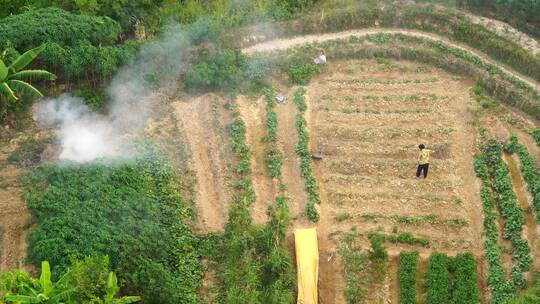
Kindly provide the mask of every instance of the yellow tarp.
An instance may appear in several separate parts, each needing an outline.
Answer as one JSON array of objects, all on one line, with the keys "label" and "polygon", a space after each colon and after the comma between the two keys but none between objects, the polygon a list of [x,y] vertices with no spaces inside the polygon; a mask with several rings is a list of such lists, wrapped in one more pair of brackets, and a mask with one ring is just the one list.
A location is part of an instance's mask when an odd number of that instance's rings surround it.
[{"label": "yellow tarp", "polygon": [[317,304],[318,296],[317,288],[318,282],[318,246],[316,228],[310,229],[299,229],[295,230],[295,239],[296,255],[298,279],[298,304]]}]

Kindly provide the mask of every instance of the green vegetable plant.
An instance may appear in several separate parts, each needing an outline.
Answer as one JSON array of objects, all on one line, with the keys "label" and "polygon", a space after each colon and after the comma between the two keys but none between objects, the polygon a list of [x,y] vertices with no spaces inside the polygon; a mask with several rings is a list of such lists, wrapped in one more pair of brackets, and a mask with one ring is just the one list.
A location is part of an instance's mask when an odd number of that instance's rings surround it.
[{"label": "green vegetable plant", "polygon": [[445,304],[449,303],[450,297],[450,279],[448,269],[448,257],[444,254],[436,252],[431,254],[428,263],[424,285],[426,290],[426,304]]},{"label": "green vegetable plant", "polygon": [[295,93],[294,98],[294,102],[297,106],[299,112],[296,117],[296,126],[299,137],[296,147],[296,154],[301,157],[300,171],[305,180],[305,188],[308,195],[308,201],[306,207],[306,213],[309,220],[315,222],[319,221],[319,215],[314,205],[320,203],[320,199],[318,191],[319,187],[313,172],[311,154],[309,147],[309,136],[307,122],[304,117],[304,114],[307,109],[307,104],[304,95],[306,92],[306,88],[300,87]]},{"label": "green vegetable plant", "polygon": [[404,252],[402,251],[399,256],[399,272],[398,276],[399,280],[400,291],[399,295],[400,303],[403,304],[416,304],[416,282],[418,265],[419,257],[419,253],[415,251],[413,252]]}]

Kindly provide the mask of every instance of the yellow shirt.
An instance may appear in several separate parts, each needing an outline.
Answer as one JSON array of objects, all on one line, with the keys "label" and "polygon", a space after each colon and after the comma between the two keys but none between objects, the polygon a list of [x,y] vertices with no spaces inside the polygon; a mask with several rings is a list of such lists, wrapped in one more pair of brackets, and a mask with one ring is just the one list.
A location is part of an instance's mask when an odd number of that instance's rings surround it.
[{"label": "yellow shirt", "polygon": [[428,149],[424,149],[420,151],[418,159],[418,163],[421,165],[430,163],[429,162],[429,158],[431,153],[435,151]]}]

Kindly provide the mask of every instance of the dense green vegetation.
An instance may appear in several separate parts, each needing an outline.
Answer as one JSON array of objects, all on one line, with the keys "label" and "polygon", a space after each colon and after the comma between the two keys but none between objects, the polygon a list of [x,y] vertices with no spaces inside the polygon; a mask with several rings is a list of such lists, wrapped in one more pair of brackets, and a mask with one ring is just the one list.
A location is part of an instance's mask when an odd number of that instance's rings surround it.
[{"label": "dense green vegetation", "polygon": [[299,112],[296,116],[296,127],[298,132],[299,138],[296,148],[296,153],[301,157],[300,171],[305,180],[305,188],[308,195],[308,201],[306,207],[306,214],[309,220],[315,222],[319,221],[319,215],[314,205],[320,203],[320,198],[318,192],[319,187],[316,179],[313,174],[311,153],[309,146],[309,136],[307,122],[303,115],[307,109],[307,105],[304,94],[307,90],[303,87],[299,87],[294,96],[294,101],[297,106]]},{"label": "dense green vegetation", "polygon": [[127,304],[140,301],[140,297],[136,296],[125,296],[120,298],[115,296],[120,290],[116,275],[109,271],[109,259],[107,256],[101,257],[93,256],[95,257],[88,257],[83,260],[74,262],[63,276],[55,282],[52,279],[52,275],[49,263],[45,261],[41,263],[41,273],[39,278],[34,278],[29,274],[23,271],[15,270],[9,272],[3,273],[0,282],[0,302],[8,304],[33,303],[66,303],[70,304],[83,303],[110,304]]},{"label": "dense green vegetation", "polygon": [[172,20],[182,24],[190,24],[203,17],[215,20],[225,26],[236,26],[255,21],[266,20],[281,20],[289,18],[296,12],[309,7],[316,3],[316,0],[292,0],[282,1],[274,0],[266,1],[262,0],[252,1],[225,1],[215,0],[205,1],[189,0],[180,2],[164,0],[151,1],[147,0],[137,0],[133,1],[119,0],[86,1],[74,0],[23,0],[17,1],[1,0],[0,4],[5,10],[0,11],[0,18],[12,14],[18,14],[33,10],[51,6],[61,8],[77,14],[93,16],[107,16],[118,22],[126,34],[139,30],[145,30],[152,34]]},{"label": "dense green vegetation", "polygon": [[79,259],[96,254],[109,256],[112,270],[118,274],[124,293],[141,294],[145,303],[199,303],[197,291],[203,272],[199,261],[198,240],[184,223],[189,212],[180,195],[181,188],[170,166],[159,156],[159,152],[149,148],[145,155],[134,162],[126,162],[122,160],[105,160],[87,164],[62,163],[42,165],[31,172],[25,179],[26,191],[25,195],[29,209],[38,224],[29,232],[29,261],[37,265],[43,260],[51,261],[55,278],[59,277],[66,272],[73,258]]},{"label": "dense green vegetation", "polygon": [[416,304],[416,281],[418,264],[419,256],[418,252],[405,252],[401,251],[399,258],[399,269],[400,303],[405,304]]},{"label": "dense green vegetation", "polygon": [[427,271],[425,277],[426,303],[433,304],[442,304],[449,303],[450,295],[450,279],[448,269],[448,258],[445,254],[434,252],[431,255],[428,261]]}]

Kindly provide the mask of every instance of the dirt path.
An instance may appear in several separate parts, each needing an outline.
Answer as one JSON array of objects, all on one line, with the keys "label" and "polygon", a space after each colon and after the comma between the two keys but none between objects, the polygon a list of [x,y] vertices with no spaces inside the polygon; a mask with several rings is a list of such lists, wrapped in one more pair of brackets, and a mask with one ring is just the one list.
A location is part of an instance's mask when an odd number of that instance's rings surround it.
[{"label": "dirt path", "polygon": [[292,100],[296,87],[292,87],[285,95],[288,101],[286,104],[276,106],[275,111],[277,115],[278,125],[278,146],[284,157],[282,167],[282,175],[283,181],[287,188],[287,192],[290,198],[289,206],[292,217],[301,218],[301,213],[304,211],[307,200],[307,195],[304,189],[304,180],[300,173],[300,159],[296,152],[296,145],[298,141],[298,134],[296,128],[296,115],[298,112],[296,106]]},{"label": "dirt path", "polygon": [[196,199],[196,204],[201,228],[205,231],[222,231],[227,218],[228,203],[230,198],[229,192],[227,187],[226,172],[226,156],[224,152],[222,139],[219,135],[212,121],[213,116],[212,111],[211,100],[217,97],[210,95],[205,95],[186,102],[175,102],[173,105],[177,118],[180,122],[187,140],[187,143],[191,157],[191,167],[196,175],[197,184],[195,185]]},{"label": "dirt path", "polygon": [[439,41],[451,46],[468,52],[479,57],[486,62],[500,67],[502,71],[519,79],[528,84],[538,91],[540,86],[536,81],[532,79],[514,71],[508,67],[491,59],[486,55],[478,51],[454,42],[433,34],[419,31],[396,29],[363,29],[361,30],[353,30],[334,33],[307,35],[298,37],[272,40],[257,44],[246,48],[242,50],[244,53],[249,54],[260,52],[267,52],[283,50],[305,44],[318,43],[330,40],[343,39],[355,36],[364,36],[382,33],[395,34],[401,34],[429,39],[435,41]]},{"label": "dirt path", "polygon": [[7,163],[6,158],[7,154],[6,151],[0,151],[0,273],[16,268],[22,268],[27,246],[26,241],[26,232],[25,227],[30,219],[30,215],[27,210],[25,202],[21,198],[21,190],[17,185],[17,179],[21,171],[20,169]]},{"label": "dirt path", "polygon": [[252,154],[251,162],[252,174],[251,178],[256,196],[256,200],[251,206],[251,213],[254,223],[259,224],[266,223],[268,206],[274,203],[277,192],[276,182],[269,177],[267,166],[265,160],[265,150],[267,146],[263,139],[267,135],[265,101],[262,97],[255,101],[251,101],[241,95],[237,100],[238,108],[242,119],[246,125],[246,139],[247,143],[250,147]]}]

